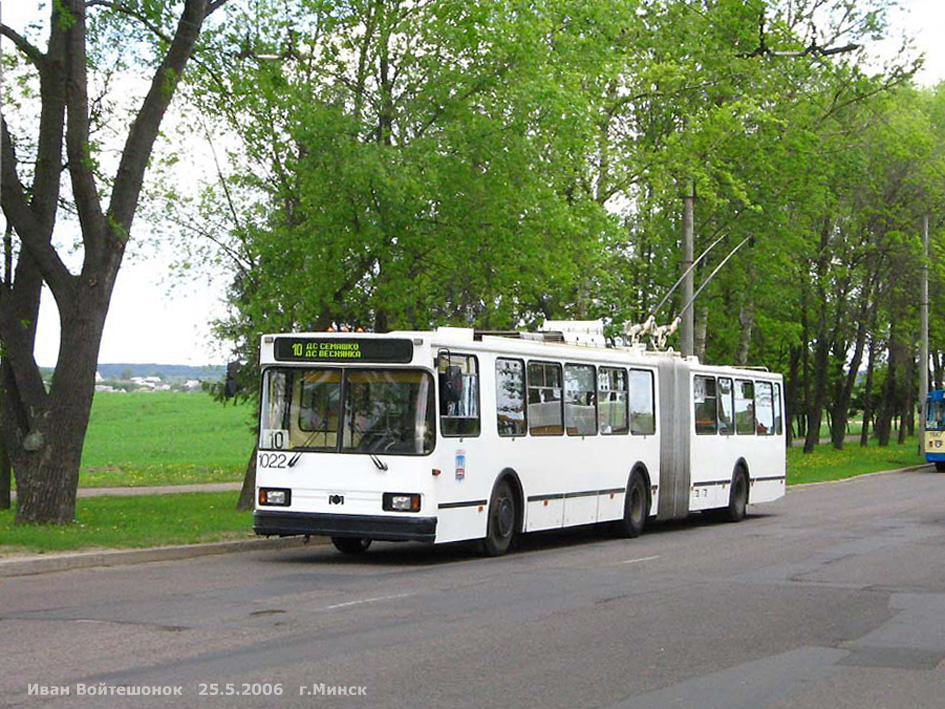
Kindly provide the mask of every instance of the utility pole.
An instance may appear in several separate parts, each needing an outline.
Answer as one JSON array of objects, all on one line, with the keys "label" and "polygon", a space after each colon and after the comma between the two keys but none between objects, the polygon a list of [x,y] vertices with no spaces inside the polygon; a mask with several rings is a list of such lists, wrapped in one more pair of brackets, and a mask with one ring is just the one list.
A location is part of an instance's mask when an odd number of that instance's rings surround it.
[{"label": "utility pole", "polygon": [[929,346],[929,284],[928,277],[929,237],[929,216],[924,214],[922,224],[922,244],[920,306],[920,331],[919,402],[920,425],[919,440],[919,452],[923,457],[925,453],[925,437],[923,433],[927,415],[927,400],[929,387],[928,374]]},{"label": "utility pole", "polygon": [[[687,192],[684,196],[682,254],[681,268],[685,275],[683,283],[682,304],[688,304],[692,301],[694,289],[694,281],[693,272],[690,268],[693,262],[694,254],[694,183],[690,182],[687,186]],[[681,352],[684,357],[691,356],[694,352],[694,309],[690,307],[682,313],[681,332]]]}]

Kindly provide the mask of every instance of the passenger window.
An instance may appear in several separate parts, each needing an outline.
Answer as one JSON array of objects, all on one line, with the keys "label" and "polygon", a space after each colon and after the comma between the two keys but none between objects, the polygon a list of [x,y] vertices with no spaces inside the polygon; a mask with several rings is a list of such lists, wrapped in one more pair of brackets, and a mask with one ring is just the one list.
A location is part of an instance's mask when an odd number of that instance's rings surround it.
[{"label": "passenger window", "polygon": [[636,435],[653,435],[656,431],[653,373],[647,370],[630,370],[630,414],[631,434]]},{"label": "passenger window", "polygon": [[734,398],[735,406],[735,417],[736,433],[740,435],[753,435],[755,430],[754,393],[753,383],[749,381],[736,380],[735,385],[735,394]]},{"label": "passenger window", "polygon": [[734,415],[733,392],[733,384],[732,379],[720,377],[718,380],[718,430],[721,435],[734,435]]},{"label": "passenger window", "polygon": [[600,432],[605,435],[618,434],[628,434],[629,428],[628,405],[629,401],[627,372],[623,369],[600,367],[598,375],[598,411]]},{"label": "passenger window", "polygon": [[443,436],[478,436],[480,432],[478,363],[476,357],[467,355],[459,355],[444,351],[438,355],[438,374],[440,390],[440,423]]},{"label": "passenger window", "polygon": [[565,368],[565,425],[568,435],[597,435],[597,412],[596,401],[595,368],[589,365],[573,365],[567,364]]},{"label": "passenger window", "polygon": [[503,436],[524,436],[526,432],[525,397],[525,371],[523,362],[519,360],[503,359],[496,359],[496,399],[498,435]]},{"label": "passenger window", "polygon": [[693,395],[695,419],[695,430],[698,435],[716,434],[718,428],[717,423],[718,406],[717,402],[716,381],[713,377],[695,376],[693,380]]},{"label": "passenger window", "polygon": [[776,435],[782,435],[783,431],[782,416],[781,393],[781,384],[774,384],[774,405],[775,431]]},{"label": "passenger window", "polygon": [[775,431],[775,426],[773,402],[772,383],[768,382],[755,382],[755,403],[756,425],[756,433],[760,435],[774,435]]},{"label": "passenger window", "polygon": [[560,364],[537,362],[529,362],[527,369],[528,401],[527,416],[529,431],[532,435],[562,435],[564,430],[562,412],[563,391],[562,384],[562,368]]}]

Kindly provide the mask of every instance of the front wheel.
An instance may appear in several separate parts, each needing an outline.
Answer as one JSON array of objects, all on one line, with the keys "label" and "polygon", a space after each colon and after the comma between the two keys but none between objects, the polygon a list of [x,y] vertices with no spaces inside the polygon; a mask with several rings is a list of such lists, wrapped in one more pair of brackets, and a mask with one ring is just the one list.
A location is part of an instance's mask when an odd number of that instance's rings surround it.
[{"label": "front wheel", "polygon": [[638,537],[643,531],[649,511],[649,498],[648,491],[644,477],[638,470],[634,470],[628,483],[625,500],[623,519],[617,523],[617,532],[621,537],[630,538]]},{"label": "front wheel", "polygon": [[502,480],[494,489],[489,505],[487,532],[486,536],[481,545],[484,554],[491,557],[504,555],[508,550],[515,534],[515,522],[516,518],[515,501],[510,485],[506,480]]},{"label": "front wheel", "polygon": [[937,472],[945,472],[945,461],[935,461],[935,468]]},{"label": "front wheel", "polygon": [[343,553],[355,555],[365,553],[371,545],[372,539],[362,538],[338,537],[332,537],[331,540],[334,546]]}]

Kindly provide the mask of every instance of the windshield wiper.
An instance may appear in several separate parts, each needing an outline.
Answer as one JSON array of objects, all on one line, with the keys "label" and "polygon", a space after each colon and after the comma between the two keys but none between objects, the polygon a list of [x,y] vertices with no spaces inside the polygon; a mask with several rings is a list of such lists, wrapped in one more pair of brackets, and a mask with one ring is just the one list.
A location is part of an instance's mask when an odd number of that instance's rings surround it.
[{"label": "windshield wiper", "polygon": [[372,461],[379,470],[383,471],[387,471],[389,468],[388,464],[384,462],[374,453],[370,453],[370,457]]}]

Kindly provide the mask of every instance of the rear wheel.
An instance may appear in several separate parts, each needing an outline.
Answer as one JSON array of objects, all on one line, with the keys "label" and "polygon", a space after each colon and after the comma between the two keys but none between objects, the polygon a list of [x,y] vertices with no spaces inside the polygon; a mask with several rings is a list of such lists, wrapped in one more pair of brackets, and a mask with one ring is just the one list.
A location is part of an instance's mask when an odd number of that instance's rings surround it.
[{"label": "rear wheel", "polygon": [[489,505],[487,532],[486,536],[482,543],[482,552],[488,556],[499,556],[504,554],[508,551],[515,533],[516,512],[514,496],[510,485],[506,480],[502,480],[494,489]]},{"label": "rear wheel", "polygon": [[731,487],[729,504],[725,511],[725,519],[730,522],[738,522],[745,518],[748,501],[748,476],[743,467],[739,466],[734,473]]},{"label": "rear wheel", "polygon": [[331,539],[334,546],[343,553],[348,554],[362,554],[366,552],[372,543],[372,539],[362,538],[338,537],[332,537]]},{"label": "rear wheel", "polygon": [[629,480],[625,500],[623,519],[617,523],[617,531],[620,536],[628,538],[638,537],[643,531],[648,514],[650,502],[646,483],[641,471],[634,470]]}]

